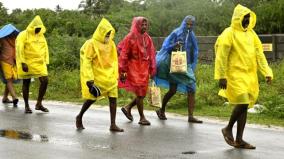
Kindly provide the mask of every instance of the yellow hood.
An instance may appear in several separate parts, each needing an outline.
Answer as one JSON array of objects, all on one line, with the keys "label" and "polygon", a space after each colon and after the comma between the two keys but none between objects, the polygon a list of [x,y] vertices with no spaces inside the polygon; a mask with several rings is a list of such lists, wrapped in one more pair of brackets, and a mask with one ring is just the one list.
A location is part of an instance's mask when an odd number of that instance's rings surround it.
[{"label": "yellow hood", "polygon": [[115,32],[115,30],[108,20],[104,18],[103,18],[97,27],[96,30],[93,35],[93,39],[98,41],[104,43],[105,37],[108,32],[111,31],[110,40],[113,40]]},{"label": "yellow hood", "polygon": [[[238,30],[243,31],[249,30],[254,28],[256,23],[256,14],[252,11],[246,7],[243,6],[239,4],[235,7],[231,22],[231,27],[233,27],[233,28]],[[250,14],[250,24],[249,22],[248,28],[244,29],[242,25],[242,21],[244,17],[246,14]]]},{"label": "yellow hood", "polygon": [[47,31],[46,30],[45,26],[44,26],[42,21],[40,17],[40,16],[37,15],[30,23],[26,29],[29,33],[34,33],[36,27],[37,28],[41,28],[40,32],[39,33],[39,34],[43,34]]}]

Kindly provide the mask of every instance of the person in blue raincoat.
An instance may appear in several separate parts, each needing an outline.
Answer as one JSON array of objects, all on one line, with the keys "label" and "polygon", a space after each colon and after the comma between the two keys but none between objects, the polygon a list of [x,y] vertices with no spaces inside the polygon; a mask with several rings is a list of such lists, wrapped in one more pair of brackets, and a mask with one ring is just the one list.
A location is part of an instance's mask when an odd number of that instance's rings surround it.
[{"label": "person in blue raincoat", "polygon": [[[18,82],[17,78],[17,74],[15,54],[15,42],[16,38],[19,33],[19,30],[11,24],[8,24],[1,28],[0,33],[0,65],[1,69],[0,70],[1,78],[3,82],[6,86],[5,87],[3,96],[2,101],[2,103],[13,103],[13,107],[17,107],[18,101],[19,101],[17,97],[16,92],[13,85],[14,82]],[[12,97],[12,101],[8,99],[8,95],[9,93]]]},{"label": "person in blue raincoat", "polygon": [[[179,27],[174,30],[164,41],[161,50],[157,53],[156,57],[157,65],[157,74],[154,78],[157,86],[161,86],[170,89],[163,98],[162,103],[162,108],[155,110],[160,120],[166,120],[165,111],[166,105],[173,95],[178,91],[183,93],[187,93],[188,101],[188,122],[197,123],[202,123],[202,121],[197,119],[193,117],[193,113],[195,105],[195,98],[196,86],[194,72],[196,68],[198,57],[198,47],[197,40],[193,31],[193,28],[196,21],[194,16],[188,15],[184,19]],[[187,73],[185,74],[170,73],[170,60],[172,51],[181,50],[186,51],[187,57],[187,64],[188,66]]]}]

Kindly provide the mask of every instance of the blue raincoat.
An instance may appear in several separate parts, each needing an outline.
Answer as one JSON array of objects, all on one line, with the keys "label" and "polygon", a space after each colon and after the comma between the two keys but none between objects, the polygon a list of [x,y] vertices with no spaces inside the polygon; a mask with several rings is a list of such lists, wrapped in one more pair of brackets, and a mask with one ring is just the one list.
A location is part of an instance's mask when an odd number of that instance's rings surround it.
[{"label": "blue raincoat", "polygon": [[[196,88],[194,71],[196,67],[197,63],[198,55],[198,47],[197,40],[191,26],[190,30],[187,27],[187,21],[190,20],[192,21],[194,26],[195,21],[195,17],[190,15],[185,17],[180,26],[173,31],[164,41],[161,50],[157,53],[156,57],[157,65],[157,74],[155,77],[155,81],[157,85],[162,87],[169,88],[169,83],[173,83],[178,85],[177,90],[182,93],[195,92]],[[170,63],[171,53],[174,49],[178,41],[183,42],[182,51],[186,51],[187,56],[187,60],[188,70],[186,74],[170,73]]]}]

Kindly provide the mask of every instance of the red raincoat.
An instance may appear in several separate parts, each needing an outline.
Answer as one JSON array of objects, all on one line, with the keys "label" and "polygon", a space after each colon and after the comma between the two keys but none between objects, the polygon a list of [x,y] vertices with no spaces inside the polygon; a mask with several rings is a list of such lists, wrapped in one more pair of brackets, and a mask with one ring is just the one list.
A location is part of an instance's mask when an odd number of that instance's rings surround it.
[{"label": "red raincoat", "polygon": [[132,25],[130,33],[119,43],[118,48],[120,52],[119,59],[119,70],[120,74],[125,73],[127,74],[127,78],[125,83],[119,82],[119,87],[134,92],[138,96],[146,96],[148,86],[149,76],[153,77],[156,72],[155,49],[151,38],[146,32],[141,35],[141,28],[142,22],[146,20],[148,25],[147,19],[143,17],[133,17]]}]

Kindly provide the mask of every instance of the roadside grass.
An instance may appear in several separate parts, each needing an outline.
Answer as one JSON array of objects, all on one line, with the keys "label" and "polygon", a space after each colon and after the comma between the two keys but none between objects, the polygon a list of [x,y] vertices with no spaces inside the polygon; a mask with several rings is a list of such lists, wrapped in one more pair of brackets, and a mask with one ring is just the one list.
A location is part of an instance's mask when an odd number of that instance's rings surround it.
[{"label": "roadside grass", "polygon": [[[248,122],[270,126],[271,125],[280,126],[284,127],[284,61],[271,64],[274,75],[274,79],[272,85],[267,85],[264,78],[259,74],[260,91],[258,103],[265,106],[268,109],[263,112],[258,114],[248,114]],[[215,118],[228,121],[232,110],[232,106],[225,105],[223,104],[227,101],[217,95],[219,89],[217,83],[213,78],[214,72],[214,65],[199,64],[196,74],[197,80],[196,106],[194,114],[200,116],[205,116],[211,118]],[[49,84],[45,99],[69,102],[83,103],[84,100],[81,97],[80,74],[79,70],[62,70],[58,69],[49,71]],[[187,99],[186,94],[177,93],[169,102],[167,108],[167,112],[177,113],[183,115],[187,115]],[[119,90],[118,106],[123,106],[129,103],[134,98],[133,94],[128,93],[124,90]],[[37,99],[39,81],[37,79],[31,83],[30,96],[31,99]],[[108,106],[108,101],[106,98],[96,102],[95,104]],[[157,109],[149,106],[146,96],[144,103],[145,103],[145,109],[152,110]],[[16,85],[17,95],[21,96],[21,83]],[[162,97],[167,91],[166,89],[162,89]],[[4,84],[0,85],[1,90],[4,90]]]}]

